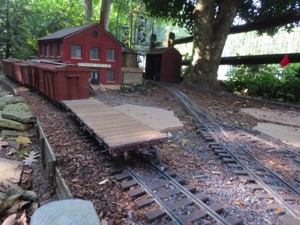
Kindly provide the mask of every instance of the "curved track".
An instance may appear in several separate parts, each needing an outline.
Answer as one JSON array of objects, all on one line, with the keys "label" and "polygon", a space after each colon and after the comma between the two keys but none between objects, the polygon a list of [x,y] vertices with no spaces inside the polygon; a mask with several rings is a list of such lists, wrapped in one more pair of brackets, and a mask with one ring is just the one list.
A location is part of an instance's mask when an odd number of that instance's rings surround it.
[{"label": "curved track", "polygon": [[[186,96],[174,88],[163,85],[175,98],[179,100],[190,115],[193,116],[198,123],[198,128],[205,139],[210,142],[210,146],[220,157],[224,163],[228,163],[234,169],[234,173],[240,175],[240,180],[248,185],[253,187],[254,194],[258,195],[259,198],[266,198],[275,199],[276,203],[281,205],[286,211],[286,212],[297,220],[300,220],[299,205],[300,189],[299,176],[300,172],[299,163],[299,149],[287,149],[280,146],[276,143],[273,143],[262,138],[251,135],[244,130],[240,130],[235,127],[224,125],[204,112],[198,107],[192,104]],[[287,174],[281,174],[280,170],[275,171],[275,168],[270,168],[263,159],[262,153],[267,154],[274,154],[278,157],[280,161],[284,161],[288,165],[292,164],[295,170],[290,176]],[[271,208],[276,205],[270,205]]]}]

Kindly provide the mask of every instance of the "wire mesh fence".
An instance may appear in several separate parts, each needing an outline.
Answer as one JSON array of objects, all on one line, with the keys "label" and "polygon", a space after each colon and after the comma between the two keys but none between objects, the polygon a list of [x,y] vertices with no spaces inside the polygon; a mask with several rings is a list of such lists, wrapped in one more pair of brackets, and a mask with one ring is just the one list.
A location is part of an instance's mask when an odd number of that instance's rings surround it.
[{"label": "wire mesh fence", "polygon": [[222,57],[237,56],[257,55],[278,54],[296,53],[300,53],[300,30],[299,28],[289,33],[285,31],[281,31],[277,33],[271,37],[266,34],[259,36],[254,32],[250,32],[238,34],[229,35],[223,52]]}]

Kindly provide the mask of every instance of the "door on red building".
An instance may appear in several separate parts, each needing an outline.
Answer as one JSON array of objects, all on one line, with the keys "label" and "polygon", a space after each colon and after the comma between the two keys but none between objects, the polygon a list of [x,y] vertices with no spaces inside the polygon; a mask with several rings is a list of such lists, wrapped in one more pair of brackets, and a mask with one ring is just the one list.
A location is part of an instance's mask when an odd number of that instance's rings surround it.
[{"label": "door on red building", "polygon": [[100,84],[99,83],[99,71],[95,69],[91,69],[90,76],[90,83],[96,85]]}]

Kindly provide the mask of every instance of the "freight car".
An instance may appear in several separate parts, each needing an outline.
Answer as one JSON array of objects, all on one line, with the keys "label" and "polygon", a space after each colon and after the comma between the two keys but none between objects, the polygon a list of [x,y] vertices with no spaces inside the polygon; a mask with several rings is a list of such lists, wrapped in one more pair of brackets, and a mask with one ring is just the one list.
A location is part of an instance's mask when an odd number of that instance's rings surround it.
[{"label": "freight car", "polygon": [[68,100],[77,99],[81,99],[88,98],[90,93],[90,87],[89,83],[90,73],[89,69],[84,67],[79,67],[75,65],[43,61],[24,61],[8,58],[10,59],[1,59],[3,69],[3,73],[10,78],[30,88],[35,89],[41,92],[54,101]]},{"label": "freight car", "polygon": [[83,129],[89,132],[106,150],[109,156],[114,157],[124,155],[126,159],[130,153],[133,153],[147,147],[166,142],[167,138],[164,134],[149,127],[104,104],[99,101],[86,99],[89,97],[89,83],[90,73],[89,68],[81,67],[73,65],[58,63],[48,63],[41,61],[29,61],[25,62],[13,59],[3,59],[2,62],[4,74],[30,88],[38,90],[55,102],[58,102],[64,106],[77,121],[79,121]]}]

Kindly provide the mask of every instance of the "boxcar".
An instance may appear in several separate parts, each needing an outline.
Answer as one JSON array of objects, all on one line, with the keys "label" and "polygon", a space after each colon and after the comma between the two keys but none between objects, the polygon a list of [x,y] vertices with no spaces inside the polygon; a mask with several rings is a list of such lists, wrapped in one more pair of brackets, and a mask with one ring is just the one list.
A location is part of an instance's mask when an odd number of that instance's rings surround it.
[{"label": "boxcar", "polygon": [[[52,99],[57,101],[64,100],[81,99],[89,97],[89,82],[90,74],[88,68],[82,68],[77,66],[67,65],[58,65],[42,63],[35,63],[35,79],[38,78],[38,85],[36,82],[36,85],[40,91]],[[37,82],[37,80],[34,81]]]},{"label": "boxcar", "polygon": [[26,62],[14,59],[1,59],[4,74],[13,79],[27,86],[40,91],[50,98],[55,101],[65,100],[80,99],[88,98],[90,93],[90,84],[89,86],[90,73],[89,68],[85,67],[79,67],[75,65],[71,65],[59,63],[50,63],[35,61],[26,61]]},{"label": "boxcar", "polygon": [[14,63],[21,62],[20,60],[12,59],[13,58],[9,58],[7,59],[2,59],[1,61],[2,63],[3,73],[13,79],[15,79],[15,72]]}]

